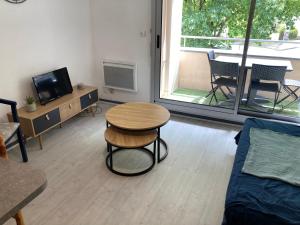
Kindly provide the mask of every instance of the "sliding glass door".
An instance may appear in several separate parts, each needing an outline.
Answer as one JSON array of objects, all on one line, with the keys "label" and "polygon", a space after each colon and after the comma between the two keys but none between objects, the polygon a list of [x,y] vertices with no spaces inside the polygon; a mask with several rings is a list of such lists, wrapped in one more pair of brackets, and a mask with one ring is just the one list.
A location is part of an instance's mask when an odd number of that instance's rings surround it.
[{"label": "sliding glass door", "polygon": [[[242,121],[248,116],[261,116],[275,118],[279,115],[286,117],[287,112],[291,112],[291,106],[294,115],[292,121],[297,115],[298,105],[297,101],[298,92],[297,87],[281,89],[276,96],[279,103],[274,105],[272,101],[268,101],[276,93],[256,91],[253,87],[251,78],[252,64],[284,63],[283,61],[289,61],[287,75],[297,81],[297,69],[300,56],[300,41],[297,32],[300,21],[298,1],[288,0],[284,1],[278,0],[231,0],[227,1],[215,0],[155,0],[155,18],[154,91],[154,100],[166,105],[172,110],[229,120]],[[295,9],[291,10],[293,1]],[[281,105],[287,105],[284,110]],[[278,82],[279,86],[285,81]],[[286,94],[280,93],[285,90]]]},{"label": "sliding glass door", "polygon": [[[217,78],[212,72],[210,60],[218,60],[218,57],[235,54],[242,54],[245,37],[248,14],[249,2],[245,0],[243,4],[238,1],[219,2],[215,1],[191,0],[164,0],[160,1],[161,11],[161,22],[160,32],[157,37],[160,41],[160,65],[159,92],[157,100],[167,100],[174,101],[178,104],[183,103],[190,103],[190,107],[196,107],[205,106],[205,108],[212,108],[219,111],[232,112],[234,108],[236,97],[236,87],[238,82],[237,78],[228,77],[221,86],[217,87],[214,83]],[[229,79],[235,79],[237,83],[230,85],[225,84]],[[236,14],[243,9],[245,10],[237,21]]]},{"label": "sliding glass door", "polygon": [[239,109],[239,114],[258,116],[293,121],[299,121],[300,113],[300,106],[299,101],[300,91],[300,40],[298,30],[300,30],[300,1],[291,1],[257,0],[256,2],[252,28],[250,37],[246,63],[247,71],[246,78],[243,90],[243,97],[240,102]]}]

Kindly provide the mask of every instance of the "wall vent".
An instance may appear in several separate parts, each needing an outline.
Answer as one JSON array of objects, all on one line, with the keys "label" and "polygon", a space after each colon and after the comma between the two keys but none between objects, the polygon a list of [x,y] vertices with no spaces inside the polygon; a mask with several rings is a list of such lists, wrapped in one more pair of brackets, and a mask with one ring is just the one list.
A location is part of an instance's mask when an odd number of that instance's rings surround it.
[{"label": "wall vent", "polygon": [[137,65],[133,63],[124,62],[108,60],[104,60],[103,62],[104,80],[104,87],[109,88],[127,91],[133,92],[137,92]]}]

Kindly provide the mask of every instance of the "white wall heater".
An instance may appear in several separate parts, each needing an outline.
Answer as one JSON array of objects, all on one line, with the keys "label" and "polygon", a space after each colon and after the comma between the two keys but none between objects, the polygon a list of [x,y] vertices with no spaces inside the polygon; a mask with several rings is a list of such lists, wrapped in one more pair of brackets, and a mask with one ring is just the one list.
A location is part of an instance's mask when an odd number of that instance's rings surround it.
[{"label": "white wall heater", "polygon": [[103,61],[104,81],[104,87],[109,88],[127,91],[133,92],[137,92],[137,65],[133,63],[121,62],[119,61],[105,60]]}]

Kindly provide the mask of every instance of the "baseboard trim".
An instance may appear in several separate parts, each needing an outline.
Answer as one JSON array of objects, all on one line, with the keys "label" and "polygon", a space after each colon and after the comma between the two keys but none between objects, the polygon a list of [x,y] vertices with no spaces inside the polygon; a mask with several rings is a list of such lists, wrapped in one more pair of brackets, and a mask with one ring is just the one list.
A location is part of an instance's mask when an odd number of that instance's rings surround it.
[{"label": "baseboard trim", "polygon": [[204,116],[198,115],[187,113],[181,112],[170,110],[169,110],[171,114],[176,115],[188,117],[192,118],[199,119],[207,121],[211,121],[221,123],[237,125],[239,126],[244,124],[240,122],[238,122],[228,120],[220,119]]}]

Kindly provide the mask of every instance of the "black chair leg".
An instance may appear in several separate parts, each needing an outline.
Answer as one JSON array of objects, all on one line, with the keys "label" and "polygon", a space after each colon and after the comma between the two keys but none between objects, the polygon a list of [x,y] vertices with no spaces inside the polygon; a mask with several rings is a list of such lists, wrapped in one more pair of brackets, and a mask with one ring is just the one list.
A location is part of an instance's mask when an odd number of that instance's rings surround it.
[{"label": "black chair leg", "polygon": [[274,113],[275,107],[277,104],[277,103],[279,96],[279,92],[277,93],[276,91],[275,96],[274,103],[272,111],[272,113]]},{"label": "black chair leg", "polygon": [[17,132],[17,135],[20,148],[23,161],[24,162],[28,162],[28,158],[26,148],[22,134],[20,128],[19,128]]},{"label": "black chair leg", "polygon": [[217,92],[218,86],[217,87],[213,87],[213,84],[212,87],[212,93],[213,91],[212,96],[210,100],[209,105],[211,105],[213,97],[214,98],[215,98],[216,103],[218,103],[217,97],[216,96],[216,92],[215,94],[216,90]]},{"label": "black chair leg", "polygon": [[228,90],[229,94],[233,94],[233,93],[229,87],[227,85],[226,88]]},{"label": "black chair leg", "polygon": [[219,88],[222,93],[226,99],[229,99],[228,95],[226,94],[224,90],[220,87],[221,88]]},{"label": "black chair leg", "polygon": [[207,98],[212,94],[213,94],[213,91],[211,89],[210,92],[204,97]]}]

